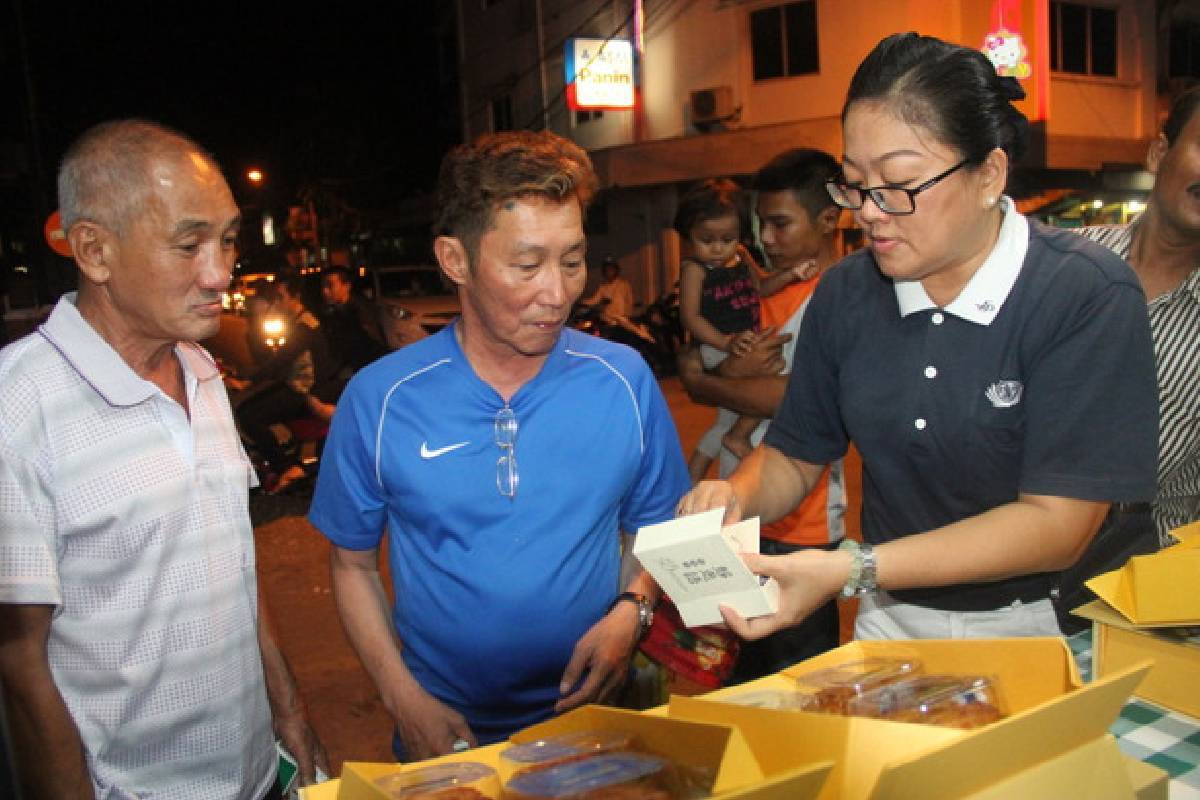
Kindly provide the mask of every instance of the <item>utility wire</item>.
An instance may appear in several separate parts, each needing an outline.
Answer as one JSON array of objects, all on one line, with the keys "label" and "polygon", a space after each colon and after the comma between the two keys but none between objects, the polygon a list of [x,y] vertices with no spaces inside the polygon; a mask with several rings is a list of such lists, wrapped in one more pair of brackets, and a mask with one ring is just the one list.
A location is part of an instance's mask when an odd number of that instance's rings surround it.
[{"label": "utility wire", "polygon": [[[555,45],[547,48],[545,52],[551,52],[559,49],[564,46],[567,40],[576,36],[586,28],[604,12],[609,10],[610,0],[601,0],[599,7],[590,15],[565,36]],[[521,81],[548,63],[549,59],[535,58],[533,64],[522,71],[517,73],[509,78],[514,86],[519,85]],[[470,109],[468,119],[472,118],[488,109],[491,99],[489,98],[485,103]],[[535,31],[535,35],[540,36],[542,31]],[[466,24],[461,19],[459,24]]]},{"label": "utility wire", "polygon": [[[668,26],[685,13],[697,0],[670,0],[666,3],[656,7],[655,13],[648,15],[645,27],[645,34],[650,35],[652,28],[658,29],[660,21],[663,27]],[[672,9],[672,5],[677,7]]]}]

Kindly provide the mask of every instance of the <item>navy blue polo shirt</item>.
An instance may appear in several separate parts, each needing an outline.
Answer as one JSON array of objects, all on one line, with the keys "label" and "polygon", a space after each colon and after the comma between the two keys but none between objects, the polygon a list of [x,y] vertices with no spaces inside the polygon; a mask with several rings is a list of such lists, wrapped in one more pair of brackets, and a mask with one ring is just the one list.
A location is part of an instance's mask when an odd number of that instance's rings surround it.
[{"label": "navy blue polo shirt", "polygon": [[[830,271],[817,288],[801,328],[787,393],[764,441],[786,455],[820,465],[842,457],[853,440],[864,459],[862,525],[865,540],[877,544],[944,526],[1012,501],[1022,492],[1108,502],[1148,501],[1154,494],[1158,420],[1153,353],[1144,295],[1130,267],[1109,251],[1075,235],[1020,218],[1009,203],[997,248],[951,305],[936,308],[918,284],[897,284],[881,274],[868,248],[851,255]],[[1054,574],[1044,573],[994,582],[891,592],[902,601],[945,610],[983,610],[1046,597]]]}]

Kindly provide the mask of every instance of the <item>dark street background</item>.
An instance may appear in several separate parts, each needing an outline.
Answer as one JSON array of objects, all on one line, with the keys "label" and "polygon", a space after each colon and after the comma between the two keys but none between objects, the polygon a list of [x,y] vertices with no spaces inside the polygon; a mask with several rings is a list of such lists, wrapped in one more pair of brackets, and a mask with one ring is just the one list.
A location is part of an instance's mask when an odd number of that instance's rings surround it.
[{"label": "dark street background", "polygon": [[[10,109],[22,108],[30,90],[45,174],[51,177],[65,145],[91,124],[119,116],[143,116],[181,129],[212,150],[231,175],[257,165],[285,192],[305,180],[328,180],[345,187],[357,203],[388,202],[388,195],[427,186],[447,143],[459,135],[455,100],[438,81],[453,81],[454,58],[452,33],[437,30],[437,2],[376,3],[353,0],[317,7],[295,4],[210,2],[203,4],[119,0],[107,3],[8,1],[0,9],[0,89]],[[22,128],[28,120],[7,113],[3,128]]]},{"label": "dark street background", "polygon": [[[181,130],[209,149],[223,168],[246,221],[239,247],[243,267],[251,271],[276,270],[283,262],[284,224],[293,208],[320,210],[322,246],[329,250],[361,244],[356,260],[367,256],[367,243],[398,231],[401,236],[422,233],[404,245],[406,261],[425,261],[428,199],[442,155],[460,137],[453,4],[421,2],[378,3],[353,0],[324,5],[212,2],[201,4],[123,0],[104,3],[7,0],[0,4],[0,241],[0,295],[7,294],[14,307],[45,306],[76,286],[76,270],[70,261],[52,253],[43,238],[43,225],[57,206],[55,175],[64,150],[81,132],[104,120],[140,116]],[[274,245],[261,235],[262,222],[269,213],[277,228]],[[266,175],[258,184],[246,178],[251,166]]]}]

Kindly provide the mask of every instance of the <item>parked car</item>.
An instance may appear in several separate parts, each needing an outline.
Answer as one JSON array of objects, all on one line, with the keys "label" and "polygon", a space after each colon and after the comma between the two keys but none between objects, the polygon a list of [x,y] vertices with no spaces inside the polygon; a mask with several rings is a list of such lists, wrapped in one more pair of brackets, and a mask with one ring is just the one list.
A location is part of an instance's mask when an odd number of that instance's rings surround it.
[{"label": "parked car", "polygon": [[435,265],[395,265],[370,268],[372,297],[378,310],[380,327],[384,338],[390,348],[396,349],[440,330],[453,321],[461,312],[456,288]]}]

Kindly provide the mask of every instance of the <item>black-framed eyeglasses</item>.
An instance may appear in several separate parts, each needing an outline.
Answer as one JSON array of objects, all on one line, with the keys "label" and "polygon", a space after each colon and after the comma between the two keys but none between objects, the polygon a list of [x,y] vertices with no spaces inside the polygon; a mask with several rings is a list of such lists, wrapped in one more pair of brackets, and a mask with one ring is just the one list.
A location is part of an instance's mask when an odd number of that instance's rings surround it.
[{"label": "black-framed eyeglasses", "polygon": [[494,419],[494,430],[495,442],[502,452],[497,462],[496,484],[501,495],[515,499],[519,482],[519,476],[515,455],[515,444],[519,426],[513,409],[506,405],[497,412]]},{"label": "black-framed eyeglasses", "polygon": [[969,160],[963,160],[941,173],[914,188],[906,188],[889,186],[861,187],[848,185],[842,180],[834,180],[826,181],[825,186],[830,196],[837,205],[848,210],[858,210],[862,208],[868,196],[881,211],[890,215],[908,215],[915,212],[915,196],[931,188],[967,164]]}]

